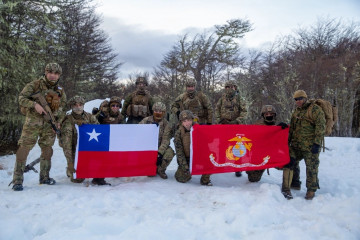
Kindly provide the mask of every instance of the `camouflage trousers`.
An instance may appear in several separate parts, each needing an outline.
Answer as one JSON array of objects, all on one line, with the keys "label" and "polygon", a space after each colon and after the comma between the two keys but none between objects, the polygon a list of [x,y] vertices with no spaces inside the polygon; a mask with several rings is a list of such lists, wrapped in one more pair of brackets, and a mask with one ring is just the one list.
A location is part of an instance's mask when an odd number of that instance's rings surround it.
[{"label": "camouflage trousers", "polygon": [[306,170],[306,186],[308,191],[316,192],[317,189],[320,189],[319,184],[318,174],[319,162],[320,164],[319,158],[319,154],[321,153],[314,154],[309,151],[305,151],[290,147],[289,149],[290,157],[291,158],[295,159],[294,167],[296,172],[296,166],[299,166],[299,162],[303,159],[305,160]]},{"label": "camouflage trousers", "polygon": [[251,182],[256,182],[260,181],[263,174],[265,170],[256,170],[252,171],[246,171],[246,172],[248,176],[248,180]]},{"label": "camouflage trousers", "polygon": [[22,184],[24,179],[23,175],[28,155],[31,149],[35,146],[37,141],[41,149],[40,164],[40,180],[48,179],[51,166],[51,158],[53,154],[53,150],[52,147],[54,143],[56,135],[52,130],[51,125],[43,120],[42,118],[34,118],[26,117],[21,136],[18,142],[19,147],[16,154],[16,161],[14,169],[13,180],[13,184]]},{"label": "camouflage trousers", "polygon": [[160,165],[159,164],[158,169],[164,172],[165,172],[168,166],[171,162],[173,158],[175,155],[174,150],[170,147],[168,147],[165,151],[165,153],[163,155],[162,161]]}]

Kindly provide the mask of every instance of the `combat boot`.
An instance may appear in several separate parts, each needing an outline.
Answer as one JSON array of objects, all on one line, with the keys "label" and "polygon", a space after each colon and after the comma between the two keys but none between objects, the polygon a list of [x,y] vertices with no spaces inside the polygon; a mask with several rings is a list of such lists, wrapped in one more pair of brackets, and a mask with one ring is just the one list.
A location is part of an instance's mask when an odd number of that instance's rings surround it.
[{"label": "combat boot", "polygon": [[40,184],[55,185],[56,181],[52,178],[48,178],[44,179],[40,179],[39,181],[39,185]]},{"label": "combat boot", "polygon": [[206,186],[213,186],[213,185],[210,179],[210,175],[209,174],[206,174],[202,175],[200,180],[200,184]]},{"label": "combat boot", "polygon": [[283,180],[282,187],[281,191],[285,198],[289,200],[292,199],[293,199],[293,197],[290,190],[291,183],[293,175],[293,171],[288,168],[284,168],[283,171]]},{"label": "combat boot", "polygon": [[307,191],[305,198],[307,200],[312,200],[315,196],[315,192],[311,191]]},{"label": "combat boot", "polygon": [[157,169],[157,174],[163,179],[167,179],[168,177],[166,173],[165,174],[165,170],[159,167]]},{"label": "combat boot", "polygon": [[23,188],[22,184],[14,184],[12,188],[14,191],[22,191],[23,189]]},{"label": "combat boot", "polygon": [[111,184],[106,182],[104,178],[95,178],[92,180],[92,184],[97,185],[111,185]]}]

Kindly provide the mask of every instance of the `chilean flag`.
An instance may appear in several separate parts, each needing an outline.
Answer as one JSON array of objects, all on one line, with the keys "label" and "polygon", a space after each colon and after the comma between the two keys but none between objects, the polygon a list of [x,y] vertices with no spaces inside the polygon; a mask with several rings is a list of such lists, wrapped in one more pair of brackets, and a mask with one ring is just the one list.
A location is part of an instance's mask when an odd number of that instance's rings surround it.
[{"label": "chilean flag", "polygon": [[190,162],[191,174],[195,175],[241,171],[261,170],[262,169],[277,167],[282,167],[290,161],[288,146],[288,136],[289,128],[283,129],[278,126],[250,125],[193,125],[191,133],[191,153]]},{"label": "chilean flag", "polygon": [[76,173],[74,173],[74,178],[94,178],[117,177],[146,176],[156,175],[156,165],[158,146],[159,127],[153,124],[110,124],[96,125],[85,124],[76,127],[78,134],[75,162]]}]

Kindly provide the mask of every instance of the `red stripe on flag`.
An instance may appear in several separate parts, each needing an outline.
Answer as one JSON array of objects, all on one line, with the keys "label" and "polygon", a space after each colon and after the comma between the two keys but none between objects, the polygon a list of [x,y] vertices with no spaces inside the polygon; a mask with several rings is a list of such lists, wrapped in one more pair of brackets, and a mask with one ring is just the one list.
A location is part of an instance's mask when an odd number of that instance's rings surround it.
[{"label": "red stripe on flag", "polygon": [[118,177],[147,176],[152,176],[156,175],[156,167],[157,151],[147,151],[125,152],[102,152],[80,151],[78,154],[78,160],[77,165],[76,178],[95,178]]}]

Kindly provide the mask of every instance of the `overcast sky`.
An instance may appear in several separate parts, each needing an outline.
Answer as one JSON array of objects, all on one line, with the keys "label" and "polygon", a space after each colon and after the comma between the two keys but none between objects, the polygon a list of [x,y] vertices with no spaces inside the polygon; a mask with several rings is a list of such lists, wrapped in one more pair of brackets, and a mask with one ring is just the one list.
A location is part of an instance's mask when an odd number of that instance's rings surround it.
[{"label": "overcast sky", "polygon": [[119,60],[125,63],[121,68],[121,79],[127,78],[129,73],[150,71],[159,64],[163,57],[183,34],[190,32],[201,33],[212,26],[225,24],[227,20],[236,18],[247,19],[253,24],[254,30],[246,34],[242,42],[242,48],[265,48],[278,37],[290,34],[296,29],[303,27],[309,27],[317,22],[318,18],[334,18],[341,19],[345,22],[351,21],[360,22],[360,0],[101,0],[96,0],[97,6],[97,13],[103,17],[103,29],[110,37],[114,49],[119,55]]}]

